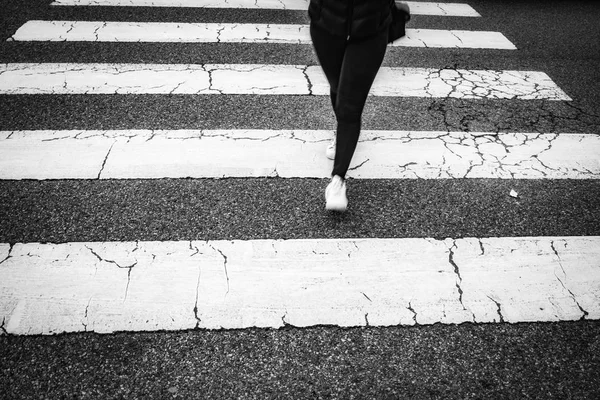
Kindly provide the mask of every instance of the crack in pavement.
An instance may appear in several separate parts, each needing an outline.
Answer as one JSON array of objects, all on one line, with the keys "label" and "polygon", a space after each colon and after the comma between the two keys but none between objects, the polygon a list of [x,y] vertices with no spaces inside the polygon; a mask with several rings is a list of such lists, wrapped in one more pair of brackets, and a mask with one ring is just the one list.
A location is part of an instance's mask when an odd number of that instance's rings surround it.
[{"label": "crack in pavement", "polygon": [[[69,27],[65,33],[65,37],[64,37],[63,41],[67,41],[67,37],[70,32],[74,29],[77,22],[73,21],[75,22],[61,24],[64,26],[69,26]],[[61,38],[60,35],[59,38]]]},{"label": "crack in pavement", "polygon": [[[217,30],[217,43],[221,43],[221,37],[222,31],[226,29],[224,26]],[[233,25],[232,28],[234,30],[236,25]]]},{"label": "crack in pavement", "polygon": [[203,64],[202,68],[204,71],[208,73],[209,80],[209,84],[208,89],[210,91],[214,90],[216,92],[222,95],[224,94],[222,90],[221,89],[217,89],[212,86],[214,85],[213,78],[213,72],[219,69],[217,68],[213,69],[209,68],[206,68]]},{"label": "crack in pavement", "polygon": [[[172,95],[176,93],[176,92],[181,86],[186,84],[187,82],[188,81],[184,81],[179,83],[168,93],[168,95]],[[156,87],[154,88],[162,87],[165,85]]]},{"label": "crack in pavement", "polygon": [[449,254],[448,257],[448,261],[451,266],[453,266],[455,275],[456,275],[457,279],[455,283],[459,296],[459,301],[464,311],[470,311],[473,318],[473,323],[476,320],[475,315],[472,311],[466,308],[463,302],[463,291],[461,286],[462,282],[462,278],[459,267],[454,260],[454,250],[458,248],[457,241],[458,240],[454,239],[452,245],[448,249]]},{"label": "crack in pavement", "polygon": [[[99,26],[93,33],[94,37],[95,37],[95,41],[99,41],[99,31],[104,28],[107,27],[107,22],[104,22],[103,25]],[[118,38],[115,38],[117,42],[118,42]]]},{"label": "crack in pavement", "polygon": [[267,175],[268,178],[280,178],[280,176],[277,169],[277,165],[276,164],[273,168],[272,172],[271,172],[268,174]]},{"label": "crack in pavement", "polygon": [[283,325],[282,329],[287,329],[294,328],[297,327],[291,324],[286,321],[285,320],[286,317],[288,313],[287,309],[286,309],[284,314],[281,318]]},{"label": "crack in pavement", "polygon": [[[70,139],[72,138],[77,139],[76,137],[64,136],[63,137],[59,137],[47,139],[43,139],[40,141],[44,142],[48,142],[61,140]],[[7,139],[9,139],[8,137]]]},{"label": "crack in pavement", "polygon": [[[85,321],[89,323],[88,316],[88,311],[92,298],[91,296],[90,299],[89,299],[85,309],[84,316]],[[89,324],[84,323],[83,320],[81,322],[84,328],[84,332],[87,332],[87,325]]]},{"label": "crack in pavement", "polygon": [[302,68],[302,72],[305,78],[307,83],[308,95],[312,96],[313,94],[313,85],[312,81],[311,81],[307,71],[309,67],[310,66],[306,65]]},{"label": "crack in pavement", "polygon": [[[199,326],[202,321],[199,315],[198,305],[199,291],[200,282],[201,276],[201,266],[199,263],[198,268],[198,275],[196,287],[195,301],[193,309],[194,318],[196,319],[196,324],[194,329],[199,329]],[[193,241],[190,240],[189,249],[195,252],[190,255],[191,258],[198,254],[205,254],[200,251],[198,247],[193,245]]]},{"label": "crack in pavement", "polygon": [[485,130],[498,133],[503,132],[517,131],[545,133],[555,133],[573,131],[588,132],[592,134],[600,133],[600,116],[586,111],[571,101],[552,101],[544,99],[539,99],[534,103],[522,103],[522,107],[516,108],[514,104],[506,104],[496,112],[490,112],[483,104],[479,106],[465,99],[432,99],[427,108],[428,112],[433,115],[439,115],[440,123],[448,132],[455,131],[480,131]]},{"label": "crack in pavement", "polygon": [[6,317],[4,316],[3,316],[1,325],[0,326],[0,336],[8,336],[10,335],[5,328],[5,321]]},{"label": "crack in pavement", "polygon": [[100,261],[103,262],[116,265],[118,268],[122,269],[126,269],[128,270],[127,275],[127,283],[124,297],[123,302],[125,302],[127,298],[129,283],[130,285],[131,275],[131,271],[138,263],[137,259],[132,265],[126,266],[122,266],[115,261],[102,258],[100,255],[91,248],[86,245],[85,247]]},{"label": "crack in pavement", "polygon": [[[470,97],[484,99],[519,99],[524,98],[537,100],[542,102],[542,110],[547,103],[556,106],[556,100],[548,101],[543,95],[557,96],[562,92],[554,93],[556,89],[541,87],[539,83],[531,80],[536,77],[511,71],[477,70],[473,71],[460,69],[455,65],[444,67],[438,70],[431,70],[427,78],[428,82],[425,88],[425,92],[432,96],[431,85],[436,78],[451,88],[444,99],[433,100],[427,110],[441,113],[444,125],[448,131],[461,128],[469,131],[469,123],[479,121],[483,119],[489,119],[489,113],[473,110],[470,103],[464,107],[459,104],[459,108],[467,108],[469,112],[463,115],[456,128],[452,128],[449,119],[449,113],[445,105],[448,98],[454,98],[458,100],[465,97]],[[576,115],[564,118],[580,122],[580,112],[593,118],[598,118],[598,116],[584,111],[576,106],[570,101],[559,102],[576,110]],[[556,131],[555,115],[551,112],[546,114],[533,112],[529,114],[535,117],[531,124],[536,125],[544,118],[553,123]],[[507,123],[506,118],[495,123],[497,131],[511,129],[507,126],[501,126]],[[502,76],[506,76],[510,82],[502,85],[494,84],[501,80]],[[594,123],[586,120],[585,124],[597,126],[600,122]]]},{"label": "crack in pavement", "polygon": [[[458,39],[461,44],[464,44],[463,40],[455,33],[457,32],[450,30],[452,31],[449,31],[450,34]],[[458,45],[457,47],[459,47]]]},{"label": "crack in pavement", "polygon": [[481,252],[480,256],[486,255],[485,254],[485,249],[482,241],[481,238],[478,238],[478,241]]},{"label": "crack in pavement", "polygon": [[[589,314],[586,310],[582,308],[575,295],[571,290],[567,288],[563,281],[556,273],[556,271],[553,272],[555,276],[562,286],[571,296],[573,300],[579,309],[582,313],[580,320],[585,320]],[[554,244],[554,240],[550,242],[551,248],[556,256],[560,267],[565,279],[566,279],[566,272],[562,263],[562,260]]]},{"label": "crack in pavement", "polygon": [[415,324],[415,325],[419,325],[419,324],[417,320],[417,314],[415,310],[413,308],[411,302],[413,301],[409,301],[407,309],[413,314],[413,320]]},{"label": "crack in pavement", "polygon": [[[239,140],[243,140],[256,141],[265,142],[269,140],[278,138],[285,137],[285,134],[277,133],[264,137],[252,137],[248,136],[244,137],[236,137],[233,135],[225,133],[219,134],[209,134],[203,135],[197,138],[199,139],[203,137],[212,138],[219,137],[229,139],[236,141]],[[179,139],[178,137],[174,139]],[[191,137],[187,139],[192,139]]]},{"label": "crack in pavement", "polygon": [[104,169],[108,158],[111,152],[113,147],[117,142],[117,140],[115,140],[111,145],[104,159],[100,170],[98,174],[97,179],[101,179],[101,175]]},{"label": "crack in pavement", "polygon": [[10,258],[12,257],[12,253],[14,246],[14,244],[12,243],[9,244],[9,249],[7,255],[4,259],[0,261],[0,264],[4,263],[6,261]]},{"label": "crack in pavement", "polygon": [[[351,168],[348,168],[348,171],[353,171],[358,169],[368,162],[370,161],[370,159],[366,159],[366,160],[359,164]],[[409,163],[406,165],[410,164],[412,163]]]},{"label": "crack in pavement", "polygon": [[199,325],[202,321],[199,315],[198,310],[198,306],[199,290],[201,275],[201,268],[199,265],[198,270],[198,275],[196,289],[195,302],[193,310],[194,316],[196,320],[196,324],[194,328],[195,329],[199,329]]},{"label": "crack in pavement", "polygon": [[502,323],[506,322],[505,321],[502,313],[501,304],[490,296],[487,296],[490,300],[496,304],[497,308],[497,312],[499,316],[500,320],[499,322]]},{"label": "crack in pavement", "polygon": [[467,310],[462,301],[463,291],[460,285],[462,283],[462,279],[458,265],[455,262],[453,258],[454,256],[454,251],[457,247],[456,240],[454,240],[452,246],[448,249],[449,251],[449,255],[448,259],[450,264],[454,268],[454,272],[458,278],[456,282],[456,286],[459,296],[459,300],[462,306],[463,306],[463,310]]},{"label": "crack in pavement", "polygon": [[225,298],[228,294],[230,289],[230,282],[228,274],[227,266],[228,260],[227,256],[223,253],[220,249],[216,248],[207,241],[206,240],[206,244],[211,248],[220,254],[223,258],[223,264],[227,285],[227,291],[225,294]]}]

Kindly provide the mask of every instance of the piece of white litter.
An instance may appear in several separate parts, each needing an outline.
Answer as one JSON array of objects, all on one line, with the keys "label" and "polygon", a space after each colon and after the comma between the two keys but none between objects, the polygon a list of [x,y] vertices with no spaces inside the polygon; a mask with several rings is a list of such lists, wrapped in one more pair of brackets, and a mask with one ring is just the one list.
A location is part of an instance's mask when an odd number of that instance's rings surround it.
[{"label": "piece of white litter", "polygon": [[510,191],[510,196],[513,197],[517,198],[518,196],[518,194],[514,189]]}]

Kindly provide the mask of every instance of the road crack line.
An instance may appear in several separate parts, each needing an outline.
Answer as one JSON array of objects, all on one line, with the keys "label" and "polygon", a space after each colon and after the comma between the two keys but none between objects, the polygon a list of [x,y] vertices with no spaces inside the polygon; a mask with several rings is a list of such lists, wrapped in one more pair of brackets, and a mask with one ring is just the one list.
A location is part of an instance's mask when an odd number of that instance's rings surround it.
[{"label": "road crack line", "polygon": [[15,245],[11,243],[10,245],[9,243],[9,250],[6,257],[2,260],[1,259],[0,264],[4,263],[6,261],[10,258],[12,257],[12,253],[14,246]]},{"label": "road crack line", "polygon": [[227,283],[227,291],[225,295],[225,298],[228,294],[230,289],[230,281],[229,279],[227,266],[228,260],[227,256],[223,253],[220,249],[216,248],[207,242],[208,246],[219,253],[223,258],[223,265],[226,279]]},{"label": "road crack line", "polygon": [[417,320],[417,314],[413,307],[412,306],[411,302],[410,301],[407,308],[413,315],[413,320],[415,324],[415,325],[419,325],[418,321]]},{"label": "road crack line", "polygon": [[[555,276],[558,280],[562,286],[571,296],[573,300],[579,309],[582,313],[580,320],[585,320],[589,314],[586,310],[582,308],[575,295],[571,290],[567,288],[562,279],[554,272]],[[562,260],[556,248],[555,249],[554,241],[551,241],[551,248],[558,259],[558,263],[562,271],[565,278],[566,278],[566,272],[562,263]]]},{"label": "road crack line", "polygon": [[497,308],[497,312],[499,316],[500,320],[500,323],[504,323],[505,321],[502,313],[501,304],[497,301],[492,298],[493,297],[487,296],[490,300],[496,304]]},{"label": "road crack line", "polygon": [[[457,240],[453,240],[452,246],[448,248],[449,252],[448,261],[453,268],[456,275],[457,279],[455,284],[459,295],[459,301],[464,311],[470,311],[465,306],[463,302],[463,291],[461,286],[462,282],[462,278],[459,267],[456,263],[454,259],[454,250],[458,248],[456,241]],[[472,317],[475,322],[475,314],[471,310]]]},{"label": "road crack line", "polygon": [[5,328],[5,321],[6,317],[3,317],[2,322],[0,326],[0,336],[8,336],[10,335]]},{"label": "road crack line", "polygon": [[128,292],[128,288],[130,284],[131,276],[131,272],[132,268],[136,266],[138,262],[137,259],[132,265],[126,266],[122,266],[115,261],[102,258],[102,257],[91,248],[87,246],[85,246],[99,261],[104,262],[115,265],[119,268],[122,269],[126,269],[128,270],[127,275],[127,283],[124,297],[123,302],[125,302],[127,298]]},{"label": "road crack line", "polygon": [[111,152],[113,147],[117,142],[116,140],[115,140],[110,147],[104,159],[100,170],[98,174],[97,179],[101,179],[101,175],[104,169],[108,158]]}]

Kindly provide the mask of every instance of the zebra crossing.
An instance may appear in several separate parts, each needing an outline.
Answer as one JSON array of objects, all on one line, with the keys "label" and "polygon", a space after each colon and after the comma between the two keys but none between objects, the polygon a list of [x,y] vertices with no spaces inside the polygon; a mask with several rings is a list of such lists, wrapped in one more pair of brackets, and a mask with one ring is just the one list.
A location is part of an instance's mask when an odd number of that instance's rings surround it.
[{"label": "zebra crossing", "polygon": [[[27,21],[9,40],[22,41],[135,42],[234,43],[277,43],[310,44],[309,25],[287,24],[180,23],[150,22],[139,23],[112,21]],[[405,38],[390,45],[396,47],[486,48],[515,50],[515,46],[500,32],[422,29],[408,29]]]},{"label": "zebra crossing", "polygon": [[[333,325],[346,326],[381,326],[443,323],[556,321],[600,318],[600,236],[555,236],[423,238],[325,238],[201,239],[156,241],[118,240],[48,243],[44,240],[0,244],[0,311],[3,334],[44,334],[85,331],[105,332],[128,331]],[[0,131],[0,179],[7,182],[33,180],[97,181],[242,178],[307,179],[328,177],[330,162],[322,153],[332,134],[331,130],[218,129],[208,126],[197,129],[57,129]],[[600,137],[572,132],[469,132],[400,130],[364,130],[350,172],[351,186],[365,180],[431,180],[490,179],[596,180],[600,178]],[[141,64],[59,63],[42,62],[0,64],[0,94],[10,96],[112,96],[151,95],[209,96],[326,97],[329,90],[319,65],[145,63]],[[93,21],[31,21],[27,22],[8,39],[14,42],[204,42],[310,46],[305,24],[201,24]],[[383,66],[371,92],[371,98],[440,99],[570,102],[571,98],[543,71],[461,69]],[[511,52],[517,49],[501,32],[416,29],[389,47],[488,49]],[[181,7],[305,11],[308,0],[242,1],[58,0],[50,7],[110,6],[115,7]],[[413,14],[482,18],[468,4],[411,2]]]},{"label": "zebra crossing", "polygon": [[[295,178],[328,178],[330,161],[319,156],[331,137],[331,131],[270,130],[135,130],[89,131],[34,131],[0,132],[0,179],[126,179],[266,177]],[[574,134],[502,134],[495,136],[485,133],[381,131],[363,131],[348,176],[352,178],[375,179],[453,179],[476,178],[502,179],[597,179],[600,173],[597,156],[600,152],[600,138],[594,135]],[[227,163],[222,161],[227,154]]]},{"label": "zebra crossing", "polygon": [[[286,10],[306,10],[308,6],[309,0],[288,0],[284,1],[276,0],[229,0],[225,2],[217,0],[186,0],[180,1],[158,0],[56,0],[51,5],[60,6],[126,6],[149,7],[178,7],[211,8],[267,9]],[[411,14],[473,17],[481,16],[468,4],[458,3],[429,2],[408,1],[406,2],[411,8]]]},{"label": "zebra crossing", "polygon": [[[60,314],[52,303],[30,308],[26,302],[17,302],[4,330],[21,334],[69,331],[91,331],[106,333],[117,331],[202,328],[281,327],[287,324],[302,327],[323,324],[345,326],[375,325],[380,326],[442,323],[551,321],[599,317],[600,309],[596,300],[600,294],[598,287],[590,289],[588,278],[597,274],[597,238],[548,238],[536,237],[444,240],[420,239],[294,240],[83,243],[71,243],[55,245],[25,244],[2,250],[16,261],[27,259],[27,268],[20,268],[3,280],[14,297],[51,298],[58,292],[70,294],[60,301]],[[548,266],[554,264],[557,256],[559,262],[549,274]],[[25,285],[31,279],[35,284]]]},{"label": "zebra crossing", "polygon": [[[12,94],[240,94],[297,95],[328,95],[329,91],[326,79],[318,66],[233,64],[228,65],[152,64],[135,65],[119,64],[65,64],[45,63],[39,64],[15,63],[0,69],[0,93]],[[546,74],[533,71],[441,70],[429,68],[404,68],[382,67],[369,93],[373,96],[456,98],[481,98],[529,100],[533,99],[556,100],[571,100],[568,96],[552,82]]]}]

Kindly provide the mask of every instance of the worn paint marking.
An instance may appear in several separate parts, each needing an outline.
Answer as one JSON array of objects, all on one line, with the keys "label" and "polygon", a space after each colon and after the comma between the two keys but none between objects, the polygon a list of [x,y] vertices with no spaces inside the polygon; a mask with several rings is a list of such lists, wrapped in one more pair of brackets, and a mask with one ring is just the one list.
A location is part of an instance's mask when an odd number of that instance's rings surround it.
[{"label": "worn paint marking", "polygon": [[47,244],[34,243],[0,244],[0,251],[11,254],[0,263],[0,316],[7,334],[43,334],[84,331],[98,332],[265,327],[280,328],[284,323],[300,327],[324,324],[354,326],[369,325],[377,326],[475,322],[476,323],[600,319],[600,237],[509,237],[503,238],[426,239],[351,239],[139,242],[102,242]]},{"label": "worn paint marking", "polygon": [[[12,63],[0,65],[0,94],[250,94],[273,95],[329,95],[329,86],[320,66],[292,65],[234,64],[84,64],[58,63]],[[379,71],[370,93],[374,96],[481,99],[543,100],[565,101],[572,100],[545,73],[533,71],[440,69],[399,67],[383,67]]]},{"label": "worn paint marking", "polygon": [[[270,43],[311,44],[309,25],[285,24],[246,24],[198,23],[135,22],[86,21],[28,21],[8,40],[23,41],[50,41],[129,42],[181,42],[194,43],[198,42],[213,43]],[[517,48],[503,35],[499,32],[421,29],[407,29],[406,36],[392,43],[394,47],[462,48],[498,49],[513,50]]]},{"label": "worn paint marking", "polygon": [[[126,7],[130,6],[151,7],[182,7],[205,8],[229,8],[262,9],[299,10],[304,11],[308,9],[309,0],[202,0],[57,0],[51,3],[52,6],[115,6]],[[480,14],[475,11],[471,6],[465,3],[450,3],[411,1],[404,3],[408,4],[413,15],[431,15],[448,16],[471,17],[480,17]]]},{"label": "worn paint marking", "polygon": [[[329,131],[279,130],[123,130],[93,131],[74,130],[70,131],[0,131],[0,179],[129,179],[255,177],[306,178],[327,178],[331,169],[331,161],[325,157],[325,148],[335,133]],[[576,134],[432,132],[381,131],[365,130],[362,134],[347,176],[366,179],[445,179],[478,178],[513,179],[600,179],[600,137],[596,135]]]}]

